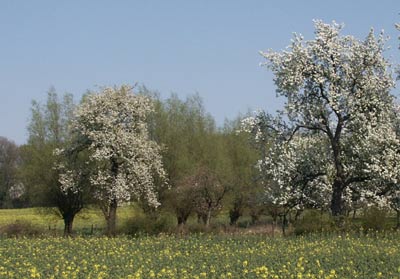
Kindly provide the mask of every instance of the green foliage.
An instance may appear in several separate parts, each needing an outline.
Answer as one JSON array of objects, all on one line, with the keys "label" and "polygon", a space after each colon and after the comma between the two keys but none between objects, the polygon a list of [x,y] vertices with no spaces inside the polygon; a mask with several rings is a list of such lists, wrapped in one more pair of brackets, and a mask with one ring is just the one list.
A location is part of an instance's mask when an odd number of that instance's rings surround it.
[{"label": "green foliage", "polygon": [[18,220],[14,222],[3,226],[0,226],[0,236],[11,237],[30,237],[43,235],[46,231],[44,229],[28,221],[24,221]]},{"label": "green foliage", "polygon": [[386,229],[388,229],[387,223],[388,211],[377,207],[372,206],[365,209],[364,209],[362,217],[362,226],[364,230],[369,231],[369,230],[374,231],[380,231]]},{"label": "green foliage", "polygon": [[193,179],[200,171],[205,169],[216,176],[218,181],[225,187],[227,183],[224,183],[226,163],[221,134],[217,130],[214,120],[205,110],[202,99],[197,95],[190,96],[183,100],[179,99],[177,95],[173,94],[167,99],[162,101],[155,95],[144,88],[142,93],[153,97],[156,110],[149,120],[150,136],[164,148],[162,153],[164,166],[167,172],[171,190],[159,189],[161,204],[176,215],[179,223],[185,223],[191,213],[200,210],[199,195],[193,195],[192,186]]},{"label": "green foliage", "polygon": [[331,232],[335,230],[335,223],[333,218],[329,214],[316,210],[307,210],[300,219],[295,222],[294,227],[295,225],[294,232],[297,235],[324,232]]},{"label": "green foliage", "polygon": [[6,138],[0,136],[0,208],[5,208],[12,207],[16,201],[20,200],[22,193],[21,191],[23,187],[18,188],[19,185],[21,185],[17,175],[18,169],[20,162],[19,150],[16,144]]},{"label": "green foliage", "polygon": [[245,209],[255,208],[260,204],[254,197],[259,196],[260,185],[256,183],[257,172],[255,167],[258,157],[257,150],[250,145],[250,139],[248,134],[243,132],[239,132],[241,125],[241,121],[242,117],[239,117],[233,121],[226,121],[222,133],[222,142],[224,162],[223,169],[221,170],[225,182],[228,186],[229,191],[228,195],[229,205],[230,225],[235,224],[244,213]]},{"label": "green foliage", "polygon": [[199,95],[188,96],[185,100],[181,100],[177,95],[173,94],[169,98],[164,101],[155,99],[155,112],[150,119],[150,133],[153,139],[164,147],[163,154],[164,165],[169,176],[170,183],[174,186],[181,179],[188,175],[192,174],[199,166],[208,165],[211,161],[214,153],[213,142],[210,137],[215,133],[216,129],[215,123],[213,119],[205,110],[202,100]]},{"label": "green foliage", "polygon": [[70,123],[74,106],[73,100],[71,94],[66,94],[60,99],[54,88],[50,88],[47,94],[47,100],[45,104],[41,104],[36,101],[32,101],[31,116],[28,128],[28,143],[20,147],[21,161],[21,166],[19,169],[19,176],[26,189],[26,195],[31,206],[57,206],[57,197],[60,192],[58,180],[58,172],[53,168],[56,161],[54,154],[54,149],[62,147],[69,137],[68,123]]},{"label": "green foliage", "polygon": [[156,235],[162,233],[170,233],[175,231],[176,226],[175,217],[167,213],[160,213],[155,216],[151,216],[144,214],[140,214],[135,216],[128,219],[123,223],[119,232],[120,233],[128,235]]}]

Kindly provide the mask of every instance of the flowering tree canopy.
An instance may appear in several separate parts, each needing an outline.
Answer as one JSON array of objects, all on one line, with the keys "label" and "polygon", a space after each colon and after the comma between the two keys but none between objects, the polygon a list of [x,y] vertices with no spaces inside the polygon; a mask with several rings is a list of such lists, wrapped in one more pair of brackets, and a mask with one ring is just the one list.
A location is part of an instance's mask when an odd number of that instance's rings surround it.
[{"label": "flowering tree canopy", "polygon": [[[340,35],[342,26],[335,23],[327,24],[315,20],[315,40],[305,41],[302,36],[295,34],[290,46],[284,52],[260,52],[266,59],[265,65],[274,72],[277,94],[286,98],[285,108],[278,117],[255,117],[245,121],[248,130],[253,131],[258,138],[262,140],[262,133],[274,136],[274,143],[266,157],[262,159],[260,165],[265,165],[280,189],[294,187],[299,181],[323,188],[322,193],[326,193],[326,182],[331,194],[330,208],[333,215],[343,214],[345,200],[353,193],[373,199],[378,200],[388,192],[388,186],[397,184],[399,171],[396,163],[400,158],[398,153],[399,143],[394,129],[393,118],[393,100],[389,90],[395,85],[387,63],[383,56],[385,38],[382,33],[376,38],[372,29],[365,40],[361,41],[351,36]],[[307,177],[314,177],[312,181],[303,180]]]},{"label": "flowering tree canopy", "polygon": [[[119,88],[104,88],[100,93],[90,94],[85,97],[82,103],[75,112],[75,118],[72,124],[73,130],[77,135],[78,148],[85,148],[89,151],[88,162],[92,164],[94,170],[90,176],[90,182],[94,189],[93,194],[100,203],[108,223],[109,233],[113,233],[115,226],[115,216],[117,205],[122,202],[130,201],[134,198],[144,198],[151,206],[159,206],[154,188],[156,176],[165,182],[165,174],[161,159],[159,146],[153,141],[149,139],[146,117],[152,110],[152,102],[146,97],[133,94],[131,88],[125,85]],[[64,190],[77,185],[72,180],[75,175],[69,171],[59,179]]]}]

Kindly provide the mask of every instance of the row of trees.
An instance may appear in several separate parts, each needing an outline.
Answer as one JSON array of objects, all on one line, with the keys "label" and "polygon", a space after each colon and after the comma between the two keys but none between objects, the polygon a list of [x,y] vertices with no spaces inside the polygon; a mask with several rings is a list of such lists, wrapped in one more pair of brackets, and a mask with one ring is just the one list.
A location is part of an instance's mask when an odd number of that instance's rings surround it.
[{"label": "row of trees", "polygon": [[129,86],[105,88],[97,92],[88,92],[77,106],[67,93],[61,101],[53,89],[49,91],[46,105],[33,102],[28,144],[18,147],[5,139],[1,139],[1,183],[0,198],[1,206],[29,205],[56,206],[65,221],[65,234],[71,233],[74,216],[87,204],[95,203],[100,206],[107,222],[108,234],[114,234],[117,208],[121,204],[134,201],[141,205],[146,213],[155,214],[160,206],[175,213],[178,225],[184,225],[191,214],[196,214],[207,226],[223,205],[229,210],[230,223],[235,224],[246,208],[255,220],[261,211],[267,209],[275,221],[280,215],[284,225],[289,212],[313,208],[331,212],[333,216],[339,217],[363,207],[372,205],[391,208],[399,213],[400,138],[399,111],[391,94],[394,82],[389,63],[383,56],[385,39],[382,33],[376,38],[372,30],[364,41],[341,35],[341,25],[315,21],[315,39],[306,42],[300,35],[295,35],[289,48],[283,52],[261,52],[274,76],[278,94],[286,99],[284,109],[273,115],[261,111],[251,117],[239,117],[233,121],[227,121],[222,128],[217,128],[214,120],[205,110],[200,98],[196,95],[183,100],[174,95],[164,101],[142,86],[135,95]]},{"label": "row of trees", "polygon": [[[85,205],[96,204],[102,209],[107,225],[107,233],[111,235],[115,233],[117,207],[131,201],[138,203],[146,213],[155,215],[160,209],[175,213],[178,225],[184,225],[191,214],[195,214],[208,227],[211,218],[221,210],[224,203],[231,211],[231,223],[235,224],[246,206],[250,205],[250,192],[254,192],[256,152],[249,144],[247,133],[237,133],[240,128],[240,119],[226,122],[223,128],[217,128],[214,119],[206,112],[201,99],[198,95],[189,96],[184,101],[174,94],[164,101],[156,94],[141,86],[134,95],[130,86],[112,88],[105,88],[98,92],[87,92],[79,105],[75,104],[70,94],[59,97],[54,89],[50,89],[45,105],[33,101],[31,118],[28,128],[29,138],[27,144],[18,147],[7,139],[3,139],[13,151],[12,163],[2,162],[2,169],[13,167],[10,182],[1,184],[4,195],[2,207],[38,206],[55,207],[65,222],[65,234],[71,234],[74,217]],[[21,187],[19,195],[11,195],[17,184]]]}]

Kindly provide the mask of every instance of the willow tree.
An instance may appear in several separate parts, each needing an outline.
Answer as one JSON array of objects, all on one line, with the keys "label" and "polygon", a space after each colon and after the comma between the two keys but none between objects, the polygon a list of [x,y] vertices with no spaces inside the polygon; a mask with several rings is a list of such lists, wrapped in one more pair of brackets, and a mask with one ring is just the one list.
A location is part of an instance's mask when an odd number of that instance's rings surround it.
[{"label": "willow tree", "polygon": [[[327,163],[326,175],[328,175],[331,190],[330,209],[334,216],[343,214],[345,201],[348,192],[357,192],[361,195],[372,197],[382,196],[386,192],[384,184],[397,182],[398,175],[396,166],[398,143],[391,123],[392,97],[389,90],[395,85],[389,69],[389,64],[383,55],[385,40],[383,34],[376,37],[372,29],[365,40],[359,40],[351,36],[340,35],[342,26],[335,23],[327,24],[315,20],[315,39],[306,41],[299,35],[295,34],[290,46],[284,52],[260,52],[266,59],[265,65],[273,72],[278,95],[287,98],[281,121],[277,124],[272,123],[271,127],[280,133],[286,141],[292,141],[297,135],[308,136],[316,133],[325,143],[326,151],[315,156],[326,156]],[[290,164],[290,157],[282,163]],[[282,119],[287,119],[286,123]]]},{"label": "willow tree", "polygon": [[69,126],[75,105],[71,94],[64,94],[61,99],[54,88],[50,88],[47,97],[47,102],[43,104],[32,100],[31,117],[28,127],[28,143],[20,147],[21,161],[21,166],[19,170],[19,175],[26,190],[25,194],[29,201],[31,206],[36,206],[52,208],[55,206],[57,214],[63,218],[64,222],[64,235],[71,235],[74,216],[82,209],[84,202],[82,193],[65,192],[60,190],[59,175],[59,171],[55,168],[58,157],[53,153],[54,149],[61,149],[68,145],[70,138]]},{"label": "willow tree", "polygon": [[[87,95],[75,112],[75,117],[72,125],[78,141],[75,145],[75,149],[88,149],[88,163],[92,166],[93,170],[89,175],[90,184],[92,185],[94,198],[99,202],[107,223],[107,235],[115,235],[117,206],[122,203],[130,201],[135,198],[145,199],[149,204],[155,207],[159,205],[154,187],[156,177],[166,179],[160,155],[160,149],[156,142],[149,139],[146,118],[149,113],[153,110],[152,103],[147,97],[133,94],[131,86],[122,86],[118,88],[105,88],[100,92]],[[72,182],[74,175],[64,175],[62,182],[64,191],[76,184]]]}]

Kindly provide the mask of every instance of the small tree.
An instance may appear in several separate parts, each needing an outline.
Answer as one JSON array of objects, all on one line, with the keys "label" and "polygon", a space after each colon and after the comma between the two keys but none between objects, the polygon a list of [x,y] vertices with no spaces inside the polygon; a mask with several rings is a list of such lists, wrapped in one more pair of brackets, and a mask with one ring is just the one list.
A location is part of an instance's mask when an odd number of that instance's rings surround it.
[{"label": "small tree", "polygon": [[54,200],[56,201],[58,209],[64,221],[64,236],[68,236],[72,234],[72,231],[74,219],[77,213],[81,211],[86,203],[90,202],[90,194],[91,190],[89,186],[90,184],[88,178],[91,171],[91,165],[86,163],[87,157],[87,152],[71,147],[67,149],[57,149],[53,152],[56,157],[56,162],[54,167],[58,174],[58,187],[57,191],[54,191]]},{"label": "small tree", "polygon": [[163,164],[168,174],[168,181],[171,188],[161,192],[160,197],[164,205],[175,214],[179,225],[184,225],[190,214],[194,212],[193,196],[194,192],[193,186],[187,183],[188,177],[194,176],[200,166],[204,165],[210,168],[215,169],[213,165],[217,165],[215,157],[218,152],[215,150],[217,145],[214,136],[216,132],[215,123],[213,119],[205,110],[202,100],[199,95],[188,96],[185,100],[179,99],[177,95],[173,94],[167,99],[162,101],[153,94],[144,88],[143,93],[154,97],[155,111],[151,116],[150,121],[151,138],[158,142],[163,147],[162,152]]},{"label": "small tree", "polygon": [[195,194],[193,185],[187,183],[187,179],[183,179],[182,181],[177,183],[174,188],[169,191],[166,198],[168,205],[172,210],[175,214],[177,221],[177,226],[181,226],[185,225],[189,217],[194,211],[195,205],[194,201],[195,197]]},{"label": "small tree", "polygon": [[[107,235],[115,235],[117,206],[124,202],[130,201],[134,198],[144,198],[151,205],[155,207],[159,205],[154,188],[154,174],[165,181],[165,175],[161,159],[159,146],[153,141],[149,139],[146,118],[153,108],[150,100],[146,97],[133,94],[131,87],[125,85],[118,88],[105,88],[100,92],[87,95],[76,111],[73,123],[73,130],[78,136],[81,145],[80,150],[85,148],[89,151],[88,163],[93,164],[93,171],[90,175],[89,179],[93,189],[94,198],[99,202],[107,223]],[[68,182],[62,185],[66,189],[72,188]]]},{"label": "small tree", "polygon": [[212,172],[206,168],[202,167],[195,174],[187,178],[186,183],[193,188],[193,195],[194,209],[198,216],[208,228],[209,224],[212,216],[222,208],[222,200],[226,194],[227,188],[221,182],[217,176]]}]

